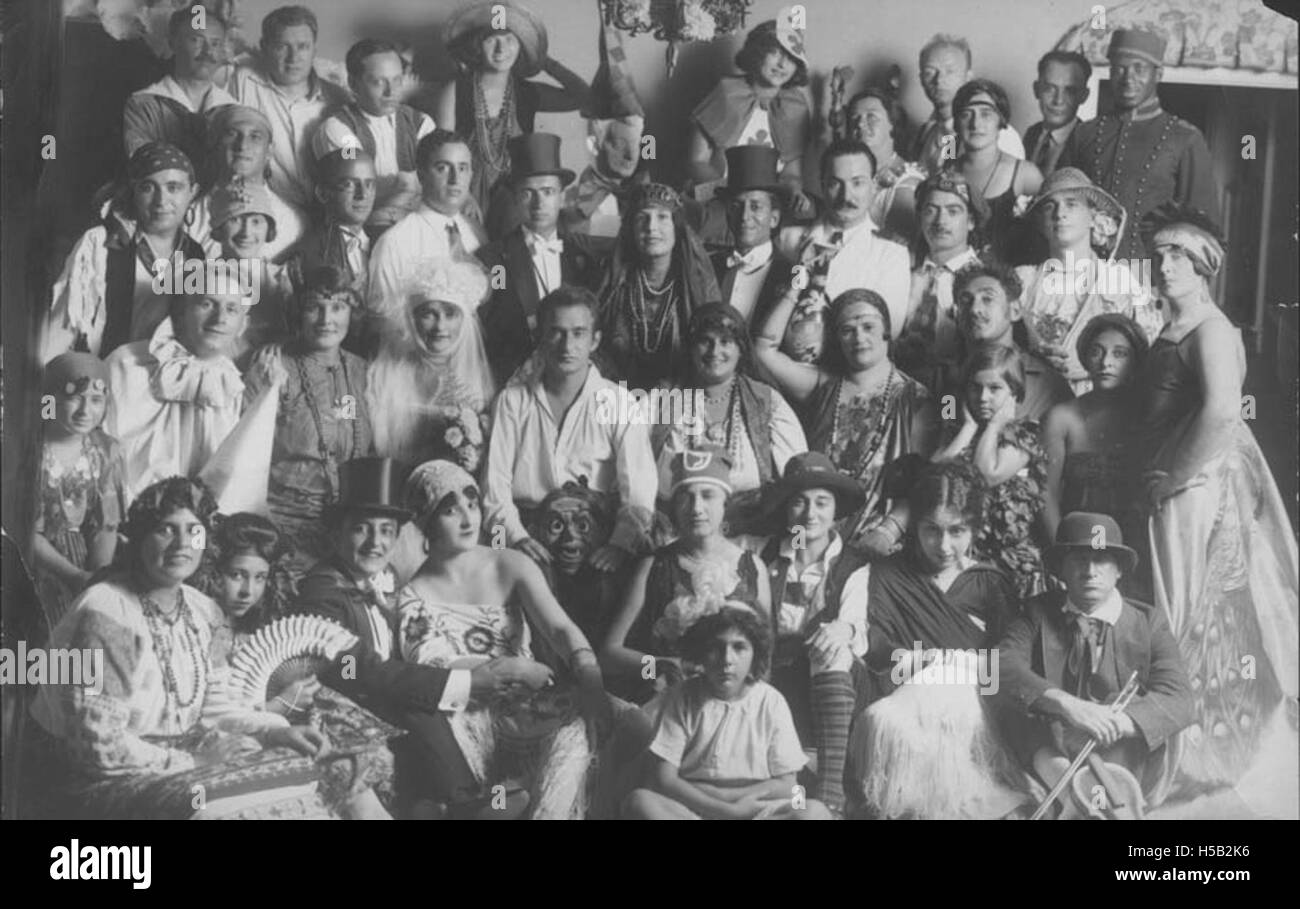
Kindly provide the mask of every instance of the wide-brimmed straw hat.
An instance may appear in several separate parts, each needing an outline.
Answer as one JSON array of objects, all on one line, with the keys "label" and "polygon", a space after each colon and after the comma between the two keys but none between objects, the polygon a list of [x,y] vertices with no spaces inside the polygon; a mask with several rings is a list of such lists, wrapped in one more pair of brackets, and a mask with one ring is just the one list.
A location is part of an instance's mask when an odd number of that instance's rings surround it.
[{"label": "wide-brimmed straw hat", "polygon": [[[516,73],[525,78],[537,74],[546,60],[548,51],[547,31],[541,19],[533,12],[517,4],[498,0],[471,5],[455,13],[446,25],[445,39],[449,52],[464,64],[472,67],[478,63],[477,41],[481,33],[494,31],[501,27],[513,33],[520,42],[520,60],[516,65]],[[496,18],[499,11],[503,18]]]}]

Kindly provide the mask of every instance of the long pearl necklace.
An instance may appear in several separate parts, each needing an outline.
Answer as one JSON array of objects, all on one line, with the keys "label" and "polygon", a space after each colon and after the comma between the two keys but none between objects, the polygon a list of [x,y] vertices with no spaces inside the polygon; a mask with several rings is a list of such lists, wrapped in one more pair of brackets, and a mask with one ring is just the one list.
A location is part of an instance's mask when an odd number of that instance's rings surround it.
[{"label": "long pearl necklace", "polygon": [[[642,353],[651,354],[660,350],[672,315],[673,305],[673,293],[677,280],[671,279],[658,290],[651,289],[643,271],[637,269],[638,279],[633,289],[632,300],[633,315],[632,324],[633,342]],[[660,301],[654,334],[654,343],[650,343],[651,331],[650,320],[646,301],[647,297]]]}]

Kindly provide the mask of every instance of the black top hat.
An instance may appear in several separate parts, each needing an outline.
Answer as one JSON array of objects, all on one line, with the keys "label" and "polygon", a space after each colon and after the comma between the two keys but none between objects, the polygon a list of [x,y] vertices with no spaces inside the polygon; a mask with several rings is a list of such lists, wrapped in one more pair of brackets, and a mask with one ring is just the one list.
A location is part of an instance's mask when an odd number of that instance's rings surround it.
[{"label": "black top hat", "polygon": [[1045,565],[1055,575],[1060,576],[1061,562],[1065,554],[1073,550],[1086,550],[1096,552],[1107,552],[1115,555],[1125,573],[1130,573],[1137,565],[1139,558],[1137,553],[1123,543],[1123,536],[1118,524],[1111,516],[1099,513],[1073,512],[1063,518],[1057,528],[1055,542],[1044,554]]},{"label": "black top hat", "polygon": [[820,452],[806,452],[794,456],[787,462],[782,478],[770,487],[767,495],[768,511],[774,518],[779,517],[779,512],[794,494],[810,489],[826,489],[836,497],[836,519],[847,517],[862,506],[865,500],[865,494],[859,484],[851,477],[838,470],[828,456]]},{"label": "black top hat", "polygon": [[517,181],[526,177],[544,175],[556,175],[566,187],[575,179],[575,173],[562,167],[560,161],[561,138],[555,134],[533,132],[520,135],[509,140],[508,149],[511,160],[511,179]]},{"label": "black top hat", "polygon": [[727,184],[718,190],[718,195],[728,197],[750,190],[764,190],[775,194],[783,200],[786,190],[778,178],[779,153],[773,146],[743,145],[729,148],[725,151],[727,167]]},{"label": "black top hat", "polygon": [[327,509],[332,515],[348,510],[355,510],[379,514],[405,522],[411,519],[410,511],[402,507],[403,489],[409,470],[399,462],[389,458],[370,457],[351,459],[339,466],[339,499]]}]

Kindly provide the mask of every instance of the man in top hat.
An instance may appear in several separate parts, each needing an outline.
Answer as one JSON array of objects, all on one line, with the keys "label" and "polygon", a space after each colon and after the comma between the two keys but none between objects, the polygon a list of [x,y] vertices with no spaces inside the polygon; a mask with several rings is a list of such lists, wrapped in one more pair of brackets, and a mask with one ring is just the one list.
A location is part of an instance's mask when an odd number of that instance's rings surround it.
[{"label": "man in top hat", "polygon": [[648,170],[642,166],[641,148],[645,119],[627,63],[620,34],[610,23],[602,22],[600,38],[600,64],[581,114],[588,122],[587,148],[592,159],[567,194],[562,219],[570,233],[587,235],[611,247],[620,230],[625,204],[637,186],[651,181]]},{"label": "man in top hat", "polygon": [[495,659],[473,670],[450,670],[402,661],[394,596],[396,577],[390,563],[402,527],[412,516],[401,504],[406,472],[399,463],[387,458],[358,458],[341,465],[339,499],[323,515],[333,554],[315,565],[302,579],[293,612],[321,615],[351,630],[361,641],[320,675],[322,681],[388,721],[410,731],[410,781],[402,787],[416,805],[412,813],[423,816],[434,810],[434,803],[446,804],[450,817],[509,817],[522,812],[521,804],[498,811],[487,810],[476,780],[452,734],[447,715],[465,709],[472,695],[479,697],[503,690],[522,679],[515,659]]},{"label": "man in top hat", "polygon": [[[1113,111],[1074,129],[1056,165],[1077,167],[1117,199],[1126,210],[1131,224],[1138,224],[1151,211],[1171,200],[1211,213],[1218,212],[1219,190],[1209,150],[1199,129],[1187,121],[1162,110],[1157,91],[1162,72],[1166,41],[1162,35],[1144,31],[1121,29],[1114,32],[1108,50]],[[1116,255],[1130,260],[1146,255],[1136,230],[1129,231]]]},{"label": "man in top hat", "polygon": [[[1065,516],[1058,528],[1055,543],[1045,554],[1046,567],[1066,585],[1064,590],[1049,591],[1026,602],[1023,615],[1011,623],[1000,644],[999,701],[1005,712],[1012,745],[1025,763],[1044,770],[1052,747],[1070,760],[1089,738],[1095,739],[1105,760],[1125,767],[1141,781],[1143,790],[1157,800],[1164,770],[1163,750],[1174,734],[1194,722],[1194,700],[1180,651],[1163,610],[1122,596],[1115,585],[1138,564],[1137,552],[1125,545],[1118,524],[1109,515],[1079,512]],[[1135,671],[1138,675],[1138,695],[1119,713],[1108,707]]]},{"label": "man in top hat", "polygon": [[717,194],[726,207],[728,226],[734,242],[732,249],[713,253],[711,258],[722,293],[722,302],[731,306],[751,324],[761,321],[779,289],[790,282],[794,261],[775,252],[774,236],[781,218],[788,189],[778,179],[779,152],[773,147],[749,145],[726,149],[727,183]]},{"label": "man in top hat", "polygon": [[405,67],[397,45],[392,42],[375,39],[363,39],[349,49],[346,56],[348,82],[356,100],[330,113],[321,124],[313,140],[313,153],[318,160],[340,149],[364,150],[373,161],[376,172],[375,202],[368,224],[373,234],[377,235],[414,209],[420,201],[420,187],[416,172],[416,151],[419,140],[435,130],[434,120],[399,99],[406,84]]},{"label": "man in top hat", "polygon": [[168,142],[179,147],[194,161],[200,161],[205,148],[205,114],[212,109],[236,102],[232,96],[213,82],[214,74],[225,61],[226,23],[213,10],[205,9],[201,27],[196,27],[195,13],[189,5],[173,13],[168,21],[168,45],[172,52],[171,72],[160,80],[133,93],[126,101],[123,112],[123,135],[128,158],[140,147],[154,141]]},{"label": "man in top hat", "polygon": [[825,453],[809,452],[791,458],[780,481],[769,492],[769,508],[783,532],[773,537],[761,555],[769,571],[774,641],[771,682],[788,699],[803,741],[812,741],[818,751],[816,784],[810,795],[838,811],[844,806],[843,776],[850,725],[865,689],[861,658],[867,649],[867,588],[870,574],[863,556],[845,548],[843,539],[834,526],[836,521],[859,510],[865,498],[860,486],[850,477],[838,471]]},{"label": "man in top hat", "polygon": [[502,387],[536,347],[538,302],[563,284],[591,287],[600,274],[600,261],[589,238],[561,232],[559,222],[565,187],[573,182],[574,173],[560,166],[560,137],[546,133],[530,133],[513,138],[508,145],[511,158],[510,182],[523,222],[500,239],[483,247],[476,253],[488,270],[503,269],[505,281],[494,281],[492,297],[478,310],[488,344],[488,353],[498,385]]},{"label": "man in top hat", "polygon": [[1021,315],[1031,351],[1044,359],[1069,381],[1075,396],[1091,391],[1093,385],[1075,349],[1086,323],[1101,313],[1116,313],[1134,318],[1151,342],[1162,329],[1165,321],[1149,286],[1143,287],[1139,271],[1126,260],[1114,261],[1112,252],[1120,245],[1127,223],[1126,213],[1116,198],[1093,184],[1081,170],[1066,166],[1049,175],[1027,211],[1024,219],[1038,228],[1048,248],[1048,257],[1039,265],[1021,266],[1016,270],[1022,284]]}]

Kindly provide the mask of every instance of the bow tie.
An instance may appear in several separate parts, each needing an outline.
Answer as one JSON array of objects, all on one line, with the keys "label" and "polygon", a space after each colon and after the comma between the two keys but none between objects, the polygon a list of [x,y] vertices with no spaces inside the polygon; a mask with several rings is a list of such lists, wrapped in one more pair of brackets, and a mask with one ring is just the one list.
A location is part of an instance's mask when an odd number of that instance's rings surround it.
[{"label": "bow tie", "polygon": [[726,260],[726,268],[729,270],[738,267],[742,267],[744,271],[749,271],[761,266],[764,262],[756,261],[758,258],[758,250],[755,249],[743,254],[734,251],[729,254]]},{"label": "bow tie", "polygon": [[564,245],[562,240],[557,237],[552,239],[540,239],[535,237],[530,240],[530,246],[534,255],[541,253],[549,253],[557,255],[562,255],[564,250]]},{"label": "bow tie", "polygon": [[369,578],[365,585],[365,589],[371,593],[376,603],[382,607],[387,605],[387,597],[394,592],[395,587],[393,575],[386,570]]},{"label": "bow tie", "polygon": [[238,369],[226,356],[201,361],[178,341],[167,340],[153,346],[150,351],[158,361],[150,377],[150,388],[157,400],[190,403],[200,407],[226,408],[235,406],[245,390]]}]

